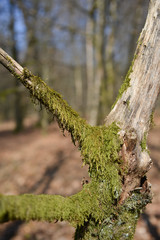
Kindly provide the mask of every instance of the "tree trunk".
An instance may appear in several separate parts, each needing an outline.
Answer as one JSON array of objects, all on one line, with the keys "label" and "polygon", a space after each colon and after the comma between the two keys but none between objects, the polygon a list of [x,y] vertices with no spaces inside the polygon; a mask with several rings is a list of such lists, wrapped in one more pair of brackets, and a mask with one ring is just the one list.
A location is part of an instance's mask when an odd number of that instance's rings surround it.
[{"label": "tree trunk", "polygon": [[89,16],[88,20],[86,24],[86,62],[87,80],[87,117],[88,121],[91,125],[95,125],[96,124],[96,120],[97,114],[96,106],[94,106],[94,96],[95,90],[94,77],[95,79],[94,72],[95,72],[94,67],[94,46],[95,38],[94,40],[95,24],[94,14],[95,8],[95,0],[94,0],[90,11],[91,12]]},{"label": "tree trunk", "polygon": [[[106,79],[105,55],[105,37],[106,17],[106,13],[107,5],[109,4],[108,1],[99,1],[95,0],[92,5],[92,7],[90,11],[91,13],[86,25],[86,60],[87,70],[88,96],[87,101],[88,109],[88,120],[91,125],[96,125],[98,121],[98,117],[100,101],[100,95],[101,85]],[[96,11],[98,11],[99,16],[97,18],[96,15]]]},{"label": "tree trunk", "polygon": [[[15,91],[15,99],[14,108],[15,124],[16,124],[15,128],[15,132],[20,132],[23,128],[23,121],[25,113],[23,100],[23,92],[21,91],[19,91],[20,86],[21,86],[20,82],[18,82],[15,78],[15,89],[16,87],[17,91]],[[12,0],[10,0],[10,29],[12,41],[11,50],[12,55],[14,59],[18,61],[18,53],[16,41],[15,26],[15,2]]]},{"label": "tree trunk", "polygon": [[[110,1],[106,1],[106,6],[102,7],[101,11],[103,11],[103,18],[102,16],[103,22],[103,36],[104,34],[106,24],[105,24],[107,13],[108,15],[108,20],[109,22],[109,17],[113,19],[112,20],[111,32],[108,36],[106,41],[108,42],[106,44],[105,41],[105,36],[104,36],[103,37],[103,49],[102,47],[103,54],[101,54],[103,57],[101,61],[103,66],[103,75],[101,83],[100,99],[99,116],[99,122],[103,120],[106,115],[106,113],[109,113],[110,108],[113,103],[114,95],[115,76],[114,61],[113,56],[114,52],[115,32],[115,25],[117,13],[117,1],[112,1],[108,0]],[[109,15],[108,11],[109,12],[111,13]]]},{"label": "tree trunk", "polygon": [[149,128],[150,120],[160,88],[160,61],[159,57],[160,49],[160,1],[152,0],[150,3],[149,11],[145,26],[139,39],[137,48],[132,65],[120,90],[119,96],[112,110],[106,119],[106,126],[93,127],[87,124],[62,98],[58,93],[48,87],[40,78],[33,75],[26,69],[24,69],[10,57],[1,49],[0,52],[0,62],[20,81],[27,87],[32,96],[40,101],[56,118],[61,128],[70,132],[73,142],[78,142],[84,164],[89,164],[89,174],[91,178],[90,184],[85,183],[82,190],[78,193],[69,197],[64,198],[60,196],[47,196],[43,195],[37,196],[31,195],[9,196],[0,195],[0,221],[2,222],[16,219],[29,220],[43,220],[52,221],[55,219],[60,221],[65,220],[76,227],[75,240],[113,239],[116,240],[133,239],[136,224],[142,210],[151,200],[150,186],[145,175],[150,168],[151,163],[146,144],[146,139]]}]

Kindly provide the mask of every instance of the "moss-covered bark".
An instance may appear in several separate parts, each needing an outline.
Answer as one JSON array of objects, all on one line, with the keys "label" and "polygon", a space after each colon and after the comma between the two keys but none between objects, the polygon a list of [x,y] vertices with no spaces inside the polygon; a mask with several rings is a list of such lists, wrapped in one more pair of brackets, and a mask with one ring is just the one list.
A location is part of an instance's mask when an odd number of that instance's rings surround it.
[{"label": "moss-covered bark", "polygon": [[[21,80],[22,80],[24,85],[29,89],[31,96],[31,98],[37,100],[45,106],[47,110],[49,110],[54,116],[57,120],[61,128],[70,132],[72,137],[73,142],[78,141],[82,133],[85,132],[86,127],[88,126],[85,120],[81,118],[80,117],[68,104],[62,97],[61,95],[52,89],[47,86],[41,79],[42,78],[33,75],[26,69],[24,69],[23,76],[21,76]],[[29,80],[31,84],[27,84]]]},{"label": "moss-covered bark", "polygon": [[31,220],[48,221],[50,222],[56,220],[63,221],[67,221],[76,228],[75,240],[114,239],[132,239],[134,234],[136,223],[140,213],[146,204],[151,200],[148,194],[137,192],[132,192],[129,198],[126,199],[122,205],[120,202],[120,198],[122,191],[123,180],[124,174],[122,170],[123,168],[123,161],[119,153],[123,143],[118,134],[120,130],[118,126],[114,123],[108,127],[103,126],[99,127],[94,127],[88,126],[83,133],[78,135],[79,146],[82,154],[84,163],[89,165],[89,173],[91,177],[91,182],[88,184],[84,184],[81,192],[66,198],[56,195],[31,195],[27,194],[18,196],[0,196],[0,222],[19,219],[28,221]]},{"label": "moss-covered bark", "polygon": [[31,195],[13,196],[0,196],[0,211],[1,221],[12,219],[35,220],[45,220],[50,221],[55,219],[68,221],[72,224],[80,226],[82,225],[92,217],[96,221],[103,221],[105,217],[110,215],[113,212],[111,206],[117,204],[119,198],[121,193],[121,177],[119,174],[122,162],[119,157],[118,153],[122,144],[118,134],[119,129],[115,123],[108,127],[88,127],[82,135],[78,136],[78,140],[80,140],[80,148],[84,163],[89,165],[89,173],[92,181],[88,184],[85,184],[82,191],[70,197],[64,198],[60,196],[35,196]]},{"label": "moss-covered bark", "polygon": [[65,198],[61,196],[43,195],[31,195],[27,194],[19,196],[0,196],[0,222],[19,219],[28,221],[31,220],[47,221],[51,222],[55,220],[61,221],[65,220],[71,223],[75,228],[76,226],[75,240],[93,240],[97,239],[102,240],[108,240],[112,239],[116,240],[125,239],[132,239],[134,234],[136,224],[140,214],[145,205],[151,201],[147,194],[143,194],[135,192],[127,199],[123,205],[118,205],[115,200],[110,203],[105,198],[105,187],[102,192],[101,184],[94,183],[89,186],[85,186],[83,190],[79,193],[70,197]]},{"label": "moss-covered bark", "polygon": [[3,222],[11,220],[15,220],[17,219],[29,221],[30,220],[36,220],[47,221],[51,222],[55,220],[63,221],[64,220],[70,222],[74,226],[80,225],[79,226],[83,225],[85,221],[87,221],[89,215],[92,215],[95,219],[99,219],[98,218],[99,213],[96,212],[99,203],[97,198],[98,194],[96,187],[86,185],[88,186],[84,187],[82,191],[70,197],[64,197],[57,195],[38,195],[26,194],[18,196],[0,196],[0,221]]},{"label": "moss-covered bark", "polygon": [[104,240],[129,240],[133,239],[134,234],[137,221],[139,217],[142,210],[151,200],[147,195],[134,192],[130,197],[122,206],[112,206],[112,213],[108,214],[106,214],[102,221],[96,221],[90,217],[89,221],[85,222],[84,226],[79,227],[78,225],[75,235],[75,240],[97,240],[95,239]]}]

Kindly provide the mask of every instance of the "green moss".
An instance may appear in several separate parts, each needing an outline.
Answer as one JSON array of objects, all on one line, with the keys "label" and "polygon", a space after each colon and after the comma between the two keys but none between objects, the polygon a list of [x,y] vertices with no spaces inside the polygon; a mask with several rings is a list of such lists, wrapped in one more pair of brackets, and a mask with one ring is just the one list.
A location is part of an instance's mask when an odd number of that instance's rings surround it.
[{"label": "green moss", "polygon": [[121,192],[121,180],[119,174],[119,170],[121,162],[119,159],[118,153],[122,144],[118,136],[119,129],[115,123],[108,127],[103,126],[99,127],[87,127],[81,136],[80,134],[80,148],[84,163],[89,165],[89,172],[92,179],[89,184],[85,184],[82,191],[70,197],[66,198],[59,196],[48,196],[42,195],[36,196],[32,195],[12,196],[1,197],[1,203],[2,207],[1,212],[2,213],[1,218],[2,222],[8,215],[8,219],[16,219],[29,220],[31,219],[53,221],[54,219],[61,220],[65,220],[69,222],[74,226],[83,226],[88,221],[90,217],[96,222],[102,222],[106,216],[112,215],[115,209],[110,207],[116,205]]},{"label": "green moss", "polygon": [[109,127],[104,126],[94,127],[88,127],[84,133],[80,140],[80,149],[84,164],[89,164],[89,174],[93,181],[98,182],[99,185],[99,189],[101,192],[100,196],[104,198],[106,203],[108,203],[108,207],[112,203],[114,199],[118,199],[120,195],[121,191],[121,178],[119,174],[122,161],[119,157],[119,151],[122,145],[122,143],[118,135],[119,128],[116,123],[112,123]]},{"label": "green moss", "polygon": [[[30,220],[38,220],[51,222],[55,220],[61,220],[59,221],[65,220],[69,222],[74,226],[78,225],[82,225],[87,218],[89,214],[93,211],[93,207],[97,207],[95,202],[91,203],[91,199],[88,198],[88,191],[83,191],[83,190],[79,193],[71,197],[65,198],[61,196],[41,195],[34,195],[28,194],[17,196],[0,196],[0,220],[1,222],[18,219],[29,221]],[[92,196],[93,200],[95,198],[93,194]]]},{"label": "green moss", "polygon": [[129,106],[130,102],[128,99],[126,102],[128,108],[129,110]]},{"label": "green moss", "polygon": [[146,151],[149,152],[148,148],[147,147],[147,133],[144,133],[144,135],[140,145],[141,145],[141,147],[142,151]]},{"label": "green moss", "polygon": [[39,104],[43,104],[48,111],[51,112],[56,119],[60,127],[63,131],[66,130],[71,134],[72,139],[75,144],[80,139],[80,135],[83,134],[83,133],[88,126],[85,120],[80,117],[78,113],[74,111],[62,97],[59,93],[50,88],[42,81],[40,77],[32,75],[27,69],[24,69],[23,75],[23,79],[22,80],[24,85],[29,89],[31,96],[32,100],[36,99],[35,103],[38,99]]},{"label": "green moss", "polygon": [[136,51],[134,55],[134,57],[127,73],[125,79],[120,88],[119,93],[116,99],[116,100],[112,106],[112,110],[116,104],[120,98],[121,98],[123,94],[128,88],[129,86],[130,88],[130,76],[133,71],[133,69],[134,63],[138,55],[138,53],[139,49],[142,44],[142,39],[141,34],[140,36],[137,42],[138,42]]},{"label": "green moss", "polygon": [[14,66],[14,64],[11,58],[7,55],[5,57],[9,63],[13,66]]},{"label": "green moss", "polygon": [[49,195],[31,195],[27,194],[19,196],[0,196],[0,220],[1,222],[18,219],[25,220],[38,220],[51,222],[55,220],[55,219],[60,221],[65,220],[69,222],[74,226],[78,226],[75,235],[75,240],[89,240],[87,239],[93,240],[97,239],[104,240],[104,239],[108,240],[113,239],[117,240],[132,239],[134,234],[136,223],[144,207],[152,201],[150,195],[133,192],[123,205],[113,205],[106,208],[105,198],[100,198],[101,194],[98,188],[98,184],[94,182],[90,184],[85,185],[82,191],[70,197],[55,196]]},{"label": "green moss", "polygon": [[117,97],[115,102],[112,107],[112,109],[113,109],[117,102],[122,96],[124,92],[128,89],[129,86],[130,88],[130,74],[133,72],[132,67],[133,69],[134,60],[133,60],[128,72],[127,73],[127,74],[123,83],[121,86],[120,90],[119,91],[118,97]]},{"label": "green moss", "polygon": [[81,137],[80,142],[80,148],[84,163],[89,165],[89,172],[91,176],[92,177],[96,176],[98,178],[105,178],[106,172],[107,172],[109,167],[108,165],[114,165],[118,169],[119,158],[118,153],[120,149],[122,143],[120,139],[119,140],[118,131],[120,130],[116,123],[112,123],[109,127],[103,126],[93,127],[89,126]]},{"label": "green moss", "polygon": [[109,204],[105,194],[106,188],[99,187],[98,182],[92,182],[84,186],[81,192],[70,197],[55,196],[49,195],[31,195],[27,194],[19,196],[0,196],[0,220],[1,222],[18,219],[29,221],[30,220],[38,220],[51,222],[55,220],[61,221],[65,220],[71,223],[74,227],[78,227],[75,234],[75,240],[79,239],[88,240],[100,239],[101,240],[106,239],[107,240],[113,239],[117,240],[124,239],[132,239],[134,234],[136,223],[144,207],[152,200],[147,194],[142,194],[137,192],[133,192],[123,205]]},{"label": "green moss", "polygon": [[[106,203],[105,194],[102,194],[102,185],[100,190],[99,187],[99,183],[93,181],[89,184],[85,185],[83,189],[78,193],[69,197],[64,198],[64,197],[56,195],[55,196],[47,195],[34,195],[28,194],[17,196],[0,196],[0,222],[19,219],[28,221],[31,220],[38,220],[51,222],[55,220],[63,221],[64,220],[70,223],[74,226],[83,226],[85,222],[87,222],[90,216],[97,221],[103,220],[104,216],[112,212],[108,201],[106,206]],[[103,186],[103,191],[106,191]]]},{"label": "green moss", "polygon": [[150,128],[153,128],[155,126],[154,117],[154,112],[153,110],[150,116]]},{"label": "green moss", "polygon": [[121,180],[119,174],[121,162],[118,155],[122,143],[118,135],[119,128],[116,123],[112,123],[109,127],[102,126],[96,127],[92,127],[86,123],[86,121],[79,116],[67,103],[62,97],[61,95],[52,89],[51,89],[38,77],[33,75],[26,69],[24,69],[22,82],[29,90],[33,98],[37,99],[40,103],[44,105],[56,118],[62,130],[67,130],[71,135],[72,139],[74,143],[78,142],[84,164],[89,164],[89,173],[92,179],[92,182],[97,181],[101,189],[105,188],[107,189],[104,193],[106,200],[106,202],[111,203],[115,199],[119,197],[121,189]]},{"label": "green moss", "polygon": [[[118,170],[119,172],[120,165],[118,153],[122,144],[118,136],[119,127],[114,123],[108,127],[102,126],[96,127],[92,127],[86,123],[86,121],[79,116],[67,103],[65,100],[63,100],[61,95],[55,91],[49,88],[39,77],[31,75],[31,74],[28,70],[24,69],[24,79],[30,91],[32,96],[37,99],[41,103],[55,116],[62,130],[66,130],[70,132],[72,139],[74,143],[78,142],[81,153],[84,163],[89,165],[89,172],[92,179],[106,179],[114,185],[113,189],[116,188],[117,183],[119,183]],[[29,80],[33,83],[28,86],[27,82]],[[115,189],[113,192],[120,191]],[[113,173],[114,177],[111,177]],[[119,190],[119,184],[117,188]]]},{"label": "green moss", "polygon": [[[80,117],[67,103],[60,94],[50,88],[38,77],[33,75],[26,69],[24,69],[23,75],[15,75],[29,89],[31,96],[45,106],[54,116],[57,120],[61,129],[70,132],[73,143],[78,142],[84,164],[89,164],[89,174],[91,178],[91,182],[84,185],[82,191],[72,196],[65,198],[61,196],[39,195],[4,196],[0,196],[0,222],[17,219],[28,220],[41,220],[46,221],[63,220],[67,221],[77,228],[75,239],[91,240],[94,239],[132,239],[137,219],[141,210],[145,204],[140,203],[144,200],[144,196],[132,194],[122,206],[118,204],[122,189],[121,172],[122,159],[118,156],[123,143],[120,139],[118,133],[120,130],[116,123],[113,122],[109,127],[104,126],[94,127],[87,124],[85,120]],[[123,93],[130,85],[130,77],[136,54],[121,90],[119,97],[121,97]],[[146,148],[146,137],[145,134],[141,144],[142,150]]]},{"label": "green moss", "polygon": [[138,219],[140,214],[146,205],[147,204],[151,202],[151,198],[149,195],[138,193],[132,193],[132,194],[125,202],[122,206],[118,206],[114,208],[114,210],[110,215],[106,215],[103,220],[103,221],[100,222],[96,221],[92,218],[90,218],[88,222],[86,222],[84,226],[78,227],[75,234],[75,240],[89,240],[87,239],[94,240],[98,239],[101,240],[129,240],[133,239],[134,234],[136,225]]}]

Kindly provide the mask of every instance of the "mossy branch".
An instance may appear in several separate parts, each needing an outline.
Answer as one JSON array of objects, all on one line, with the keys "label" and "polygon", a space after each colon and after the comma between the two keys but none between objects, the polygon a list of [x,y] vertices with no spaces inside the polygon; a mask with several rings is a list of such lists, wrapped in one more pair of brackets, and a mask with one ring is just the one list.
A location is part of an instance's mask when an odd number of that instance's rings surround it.
[{"label": "mossy branch", "polygon": [[30,92],[31,96],[35,98],[47,108],[56,118],[61,128],[70,132],[72,137],[73,142],[77,142],[76,141],[80,142],[82,133],[83,133],[84,136],[85,130],[88,126],[85,120],[80,117],[77,112],[74,111],[62,97],[61,95],[52,89],[47,86],[44,81],[42,81],[40,77],[36,76],[33,75],[30,71],[25,68],[21,66],[4,51],[0,48],[0,63],[10,71]]},{"label": "mossy branch", "polygon": [[28,221],[31,220],[46,221],[51,222],[55,220],[63,221],[67,221],[74,226],[83,225],[90,215],[94,215],[94,211],[97,209],[98,203],[96,199],[97,194],[96,196],[88,189],[83,190],[76,194],[69,197],[64,197],[57,195],[37,195],[27,194],[16,196],[11,195],[9,196],[0,195],[0,222],[3,222],[11,220],[24,220]]},{"label": "mossy branch", "polygon": [[95,177],[96,179],[104,177],[105,175],[109,173],[111,168],[114,168],[116,176],[119,168],[119,164],[114,166],[115,162],[119,161],[118,153],[120,149],[121,145],[121,140],[119,139],[118,132],[120,130],[117,126],[116,123],[112,123],[109,127],[102,126],[98,127],[93,127],[87,124],[85,120],[80,117],[68,104],[61,96],[61,95],[46,85],[45,81],[42,81],[40,77],[34,75],[27,69],[22,67],[13,59],[5,52],[0,48],[0,62],[28,89],[32,97],[36,99],[46,107],[56,118],[61,128],[70,132],[72,139],[75,144],[76,140],[79,144],[84,163],[89,165],[89,171],[91,178]]}]

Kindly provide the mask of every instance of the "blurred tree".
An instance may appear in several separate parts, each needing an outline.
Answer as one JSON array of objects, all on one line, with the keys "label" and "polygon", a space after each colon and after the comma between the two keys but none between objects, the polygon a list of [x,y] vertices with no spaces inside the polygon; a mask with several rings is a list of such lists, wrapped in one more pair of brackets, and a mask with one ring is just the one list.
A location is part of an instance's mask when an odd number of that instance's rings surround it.
[{"label": "blurred tree", "polygon": [[[16,122],[15,130],[16,132],[20,132],[23,128],[23,122],[25,114],[25,110],[26,110],[24,103],[24,94],[20,87],[20,83],[15,79],[15,104],[14,109],[15,113],[15,124]],[[9,0],[10,14],[10,24],[9,29],[10,27],[10,35],[12,40],[11,42],[10,51],[15,60],[19,61],[18,54],[19,56],[19,52],[17,48],[17,42],[16,37],[17,39],[15,26],[16,18],[16,9],[15,0]]]},{"label": "blurred tree", "polygon": [[88,85],[87,98],[87,107],[88,120],[91,125],[96,125],[98,118],[98,113],[100,97],[100,88],[102,80],[102,79],[106,79],[105,53],[105,44],[106,46],[105,38],[106,16],[107,5],[107,1],[98,1],[94,0],[96,1],[90,1],[90,12],[86,25],[86,61],[87,81]]},{"label": "blurred tree", "polygon": [[[146,9],[148,5],[148,1],[132,1],[130,2],[126,1],[110,0],[98,1],[88,1],[90,11],[88,10],[88,15],[86,25],[86,65],[88,89],[87,92],[87,101],[88,105],[87,112],[87,120],[93,125],[100,123],[110,108],[116,95],[121,83],[121,76],[125,75],[129,65],[135,49],[135,43],[137,39],[144,22],[146,14]],[[119,50],[121,54],[125,54],[125,58],[118,59]],[[122,33],[123,31],[127,39],[125,45]],[[133,8],[136,9],[136,19],[134,14]],[[128,21],[124,20],[128,17]]]},{"label": "blurred tree", "polygon": [[[135,48],[135,42],[146,16],[146,11],[149,0],[142,1],[142,0],[121,1],[117,0],[105,0],[101,1],[93,0],[70,1],[60,0],[39,1],[35,0],[24,1],[16,0],[2,0],[2,2],[7,2],[10,9],[14,14],[15,8],[20,12],[25,23],[21,27],[25,34],[23,39],[17,31],[12,32],[12,36],[9,40],[13,39],[12,47],[16,39],[17,45],[16,50],[21,61],[35,73],[45,79],[50,86],[61,92],[73,107],[84,116],[85,116],[92,125],[99,124],[109,110],[114,100],[121,83],[121,79],[126,73]],[[0,29],[3,36],[0,40],[3,45],[2,38],[7,44],[6,36],[11,34],[11,26],[7,25],[6,29]],[[39,113],[42,126],[46,126],[48,119],[44,110]],[[2,11],[1,17],[3,22],[7,12]],[[16,14],[16,20],[17,23],[20,15]],[[7,79],[6,81],[6,87],[10,87]],[[4,47],[7,51],[9,44]],[[12,113],[13,107],[8,110]],[[12,107],[12,101],[8,100],[10,104]],[[19,47],[20,43],[23,47]]]}]

